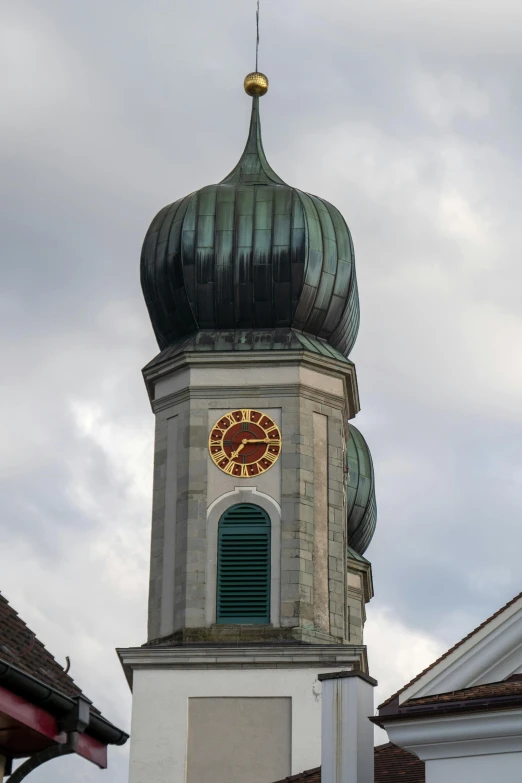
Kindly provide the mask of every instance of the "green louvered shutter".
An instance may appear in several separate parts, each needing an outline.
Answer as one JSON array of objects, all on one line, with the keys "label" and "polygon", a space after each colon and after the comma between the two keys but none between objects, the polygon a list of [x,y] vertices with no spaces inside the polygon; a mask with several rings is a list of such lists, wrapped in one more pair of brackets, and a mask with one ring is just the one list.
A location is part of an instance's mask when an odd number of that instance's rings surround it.
[{"label": "green louvered shutter", "polygon": [[270,574],[271,530],[270,519],[264,510],[257,506],[248,504],[239,504],[227,510],[220,519],[218,533],[217,615],[217,622],[221,624],[268,624],[270,620]]}]

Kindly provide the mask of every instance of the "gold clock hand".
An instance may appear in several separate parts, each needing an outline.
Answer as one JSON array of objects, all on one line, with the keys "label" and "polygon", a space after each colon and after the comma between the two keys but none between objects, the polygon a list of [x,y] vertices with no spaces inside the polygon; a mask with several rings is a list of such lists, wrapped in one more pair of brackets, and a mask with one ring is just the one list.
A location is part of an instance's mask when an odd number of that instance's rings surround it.
[{"label": "gold clock hand", "polygon": [[243,449],[245,445],[248,441],[244,440],[243,443],[241,443],[237,449],[231,453],[230,458],[233,459],[238,456],[239,452]]}]

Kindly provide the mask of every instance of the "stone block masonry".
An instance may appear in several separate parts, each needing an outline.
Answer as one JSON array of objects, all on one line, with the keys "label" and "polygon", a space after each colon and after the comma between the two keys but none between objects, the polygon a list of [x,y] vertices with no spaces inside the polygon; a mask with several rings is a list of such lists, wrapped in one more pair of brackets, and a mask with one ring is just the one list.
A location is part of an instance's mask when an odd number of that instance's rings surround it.
[{"label": "stone block masonry", "polygon": [[[174,642],[246,639],[264,641],[278,639],[323,643],[342,643],[355,634],[358,619],[347,597],[346,526],[344,463],[347,419],[356,414],[348,402],[354,398],[355,371],[352,364],[301,352],[298,356],[268,352],[266,356],[256,356],[256,367],[252,366],[251,357],[240,354],[186,354],[154,371],[154,378],[146,378],[148,387],[159,391],[152,403],[156,416],[156,430],[149,609],[149,640],[170,638]],[[278,605],[270,626],[226,629],[215,625],[214,591],[208,581],[216,578],[217,533],[208,526],[216,523],[210,511],[216,503],[234,505],[242,486],[248,486],[254,503],[263,498],[273,522],[278,515],[277,579],[272,580],[271,602]],[[222,413],[238,408],[252,408],[266,412],[279,424],[282,434],[282,455],[270,470],[258,477],[241,480],[223,473],[212,463],[208,450],[209,431]],[[228,382],[216,387],[213,382],[217,375]]]}]

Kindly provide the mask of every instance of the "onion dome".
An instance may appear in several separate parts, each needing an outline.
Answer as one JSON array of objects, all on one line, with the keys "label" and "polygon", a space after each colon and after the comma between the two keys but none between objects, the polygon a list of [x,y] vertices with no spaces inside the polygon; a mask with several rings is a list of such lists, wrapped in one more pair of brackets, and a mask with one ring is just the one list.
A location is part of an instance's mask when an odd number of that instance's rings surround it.
[{"label": "onion dome", "polygon": [[217,184],[209,185],[167,206],[158,213],[147,232],[141,257],[141,282],[146,303],[160,349],[170,346],[184,336],[202,330],[269,329],[292,328],[326,341],[347,357],[355,341],[359,323],[359,308],[353,246],[349,230],[340,212],[325,200],[288,186],[268,164],[263,148],[259,114],[259,97],[268,87],[268,80],[261,74],[249,74],[244,87],[253,97],[249,135],[243,154],[232,172]]},{"label": "onion dome", "polygon": [[347,448],[348,473],[347,496],[347,513],[348,543],[351,548],[361,555],[365,552],[373,537],[376,528],[377,514],[374,472],[372,458],[367,443],[357,428],[350,423],[349,428],[350,435]]}]

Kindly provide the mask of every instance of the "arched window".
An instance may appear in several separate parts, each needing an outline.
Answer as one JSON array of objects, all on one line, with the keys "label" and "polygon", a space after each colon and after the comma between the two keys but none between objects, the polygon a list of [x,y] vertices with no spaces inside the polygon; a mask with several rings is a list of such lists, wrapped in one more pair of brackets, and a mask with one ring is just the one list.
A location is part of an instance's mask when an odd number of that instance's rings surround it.
[{"label": "arched window", "polygon": [[219,520],[218,534],[217,601],[217,624],[268,624],[270,620],[270,570],[271,548],[271,525],[269,516],[261,507],[251,504],[238,504],[228,509]]}]

